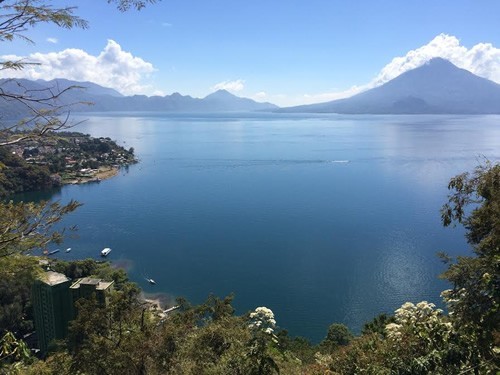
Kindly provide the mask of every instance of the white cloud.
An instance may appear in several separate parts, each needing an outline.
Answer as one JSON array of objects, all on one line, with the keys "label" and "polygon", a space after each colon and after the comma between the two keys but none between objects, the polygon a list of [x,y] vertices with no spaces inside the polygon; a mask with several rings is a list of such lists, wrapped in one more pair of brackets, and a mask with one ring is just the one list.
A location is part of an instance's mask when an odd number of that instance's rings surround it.
[{"label": "white cloud", "polygon": [[49,43],[56,44],[58,43],[58,39],[53,37],[50,37],[45,40]]},{"label": "white cloud", "polygon": [[243,90],[244,88],[244,83],[245,81],[241,79],[237,79],[239,80],[229,81],[225,81],[218,83],[212,87],[212,91],[222,90],[226,90],[232,92],[238,92]]},{"label": "white cloud", "polygon": [[153,96],[165,96],[165,95],[164,91],[160,90],[155,90],[150,94]]},{"label": "white cloud", "polygon": [[162,24],[160,24],[164,27],[171,27],[174,25],[168,22],[162,22]]},{"label": "white cloud", "polygon": [[39,63],[41,65],[28,65],[25,69],[17,71],[11,70],[0,71],[0,78],[21,78],[50,80],[56,78],[64,78],[79,81],[88,81],[112,88],[126,95],[150,92],[151,87],[143,83],[143,79],[156,70],[152,64],[123,50],[119,44],[112,40],[108,40],[106,47],[96,56],[92,55],[81,49],[66,49],[60,52],[42,53],[35,53],[25,57],[17,56],[0,56],[0,60],[23,61]]},{"label": "white cloud", "polygon": [[339,91],[335,91],[316,94],[305,94],[301,97],[297,99],[299,101],[304,104],[309,104],[325,102],[349,97],[359,93],[366,90],[365,86],[353,86],[347,90]]},{"label": "white cloud", "polygon": [[262,91],[253,95],[251,98],[252,99],[256,101],[261,102],[266,101],[268,97],[267,93],[263,91]]}]

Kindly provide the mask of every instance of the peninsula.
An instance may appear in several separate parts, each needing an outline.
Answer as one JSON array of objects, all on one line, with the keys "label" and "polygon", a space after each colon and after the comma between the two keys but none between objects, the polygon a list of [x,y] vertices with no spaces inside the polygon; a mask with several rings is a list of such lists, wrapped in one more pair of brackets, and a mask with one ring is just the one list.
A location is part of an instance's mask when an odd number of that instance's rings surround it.
[{"label": "peninsula", "polygon": [[75,184],[99,181],[116,175],[120,167],[126,166],[137,162],[133,148],[126,149],[109,138],[94,138],[89,135],[75,132],[55,132],[44,138],[28,140],[6,147],[0,148],[0,196],[6,196],[15,193],[48,189],[66,184]]}]

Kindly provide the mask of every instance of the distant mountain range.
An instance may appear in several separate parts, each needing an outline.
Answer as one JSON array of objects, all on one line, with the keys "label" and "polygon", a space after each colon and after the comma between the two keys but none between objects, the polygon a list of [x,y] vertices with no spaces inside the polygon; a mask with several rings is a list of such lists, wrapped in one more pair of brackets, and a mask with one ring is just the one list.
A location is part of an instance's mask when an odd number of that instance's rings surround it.
[{"label": "distant mountain range", "polygon": [[500,114],[500,85],[494,82],[477,76],[463,69],[457,67],[447,60],[440,58],[434,58],[418,68],[406,72],[381,86],[366,91],[348,98],[317,104],[278,109],[279,112],[301,113],[375,114]]},{"label": "distant mountain range", "polygon": [[[57,104],[71,105],[72,112],[143,111],[198,113],[268,111],[286,113],[328,113],[351,114],[500,114],[500,85],[459,68],[443,58],[434,58],[418,68],[408,71],[380,86],[348,98],[317,104],[280,108],[270,103],[259,103],[250,99],[238,97],[224,90],[220,90],[200,99],[175,93],[167,96],[153,96],[149,97],[142,95],[124,96],[115,90],[87,82],[78,82],[61,79],[49,81],[33,81],[22,79],[8,80],[0,79],[0,90],[11,93],[27,92],[35,98],[40,98],[47,94],[46,87],[57,93],[71,86],[81,87],[67,91],[57,100]],[[15,101],[0,96],[0,120],[18,119],[26,115],[26,108]]]},{"label": "distant mountain range", "polygon": [[[244,112],[273,110],[279,108],[275,105],[270,103],[260,103],[250,99],[238,97],[224,90],[217,91],[201,99],[176,93],[165,96],[153,96],[149,97],[144,95],[124,96],[114,89],[106,88],[90,82],[79,82],[62,79],[47,81],[40,80],[34,81],[23,79],[0,79],[0,89],[11,94],[27,94],[36,99],[40,99],[62,91],[71,86],[76,87],[68,90],[55,100],[49,103],[60,105],[69,105],[72,112],[139,111],[176,112],[197,112],[201,113],[220,112]],[[17,101],[0,96],[0,120],[18,119],[27,115],[27,108]],[[33,103],[34,107],[40,107],[37,103]]]}]

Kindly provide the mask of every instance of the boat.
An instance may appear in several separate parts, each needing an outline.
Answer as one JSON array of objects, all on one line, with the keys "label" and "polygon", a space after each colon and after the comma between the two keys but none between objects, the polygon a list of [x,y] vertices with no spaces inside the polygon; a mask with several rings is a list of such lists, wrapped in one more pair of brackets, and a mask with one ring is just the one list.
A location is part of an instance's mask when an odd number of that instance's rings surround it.
[{"label": "boat", "polygon": [[71,248],[67,248],[65,252],[68,253],[71,251]]},{"label": "boat", "polygon": [[156,285],[156,283],[154,279],[150,278],[146,278],[146,279],[150,284],[155,285]]},{"label": "boat", "polygon": [[101,256],[105,257],[113,250],[110,248],[104,248],[101,252]]},{"label": "boat", "polygon": [[181,308],[179,307],[181,306],[178,305],[174,306],[165,310],[163,310],[163,313],[166,314],[170,312],[175,311],[175,310]]},{"label": "boat", "polygon": [[52,255],[60,251],[59,249],[55,249],[57,250],[53,250],[47,253],[49,254],[46,255]]}]

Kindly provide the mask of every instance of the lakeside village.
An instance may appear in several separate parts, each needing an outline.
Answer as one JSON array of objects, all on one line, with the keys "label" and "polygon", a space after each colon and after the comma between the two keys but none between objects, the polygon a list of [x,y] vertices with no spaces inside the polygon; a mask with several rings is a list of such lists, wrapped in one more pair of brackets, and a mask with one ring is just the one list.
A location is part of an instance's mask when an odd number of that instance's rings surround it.
[{"label": "lakeside village", "polygon": [[26,140],[8,147],[0,155],[0,196],[29,191],[33,191],[51,188],[67,184],[76,184],[92,182],[96,182],[116,175],[120,168],[137,162],[133,147],[126,149],[107,137],[95,138],[85,134],[74,132],[54,132],[49,136],[42,139]]},{"label": "lakeside village", "polygon": [[[66,184],[76,184],[99,181],[116,175],[120,168],[137,162],[133,148],[126,149],[107,137],[94,138],[89,135],[76,132],[54,132],[47,137],[34,139],[28,139],[4,148],[0,148],[0,197],[22,192],[35,191],[56,187]],[[95,293],[101,306],[107,303],[107,296],[114,286],[114,281],[106,282],[97,278],[85,277],[69,278],[63,273],[53,271],[56,260],[39,258],[40,265],[45,271],[34,282],[31,297],[33,305],[33,316],[29,317],[35,321],[35,330],[24,333],[24,339],[33,350],[44,353],[53,339],[64,339],[67,335],[69,322],[76,317],[75,302],[82,297],[88,298]],[[11,133],[7,135],[15,138],[22,137],[24,133]],[[93,269],[99,262],[89,260],[83,262],[93,262]],[[52,255],[55,251],[49,253],[45,250],[44,255]],[[101,267],[110,268],[102,263]],[[153,308],[160,308],[152,304]]]}]

